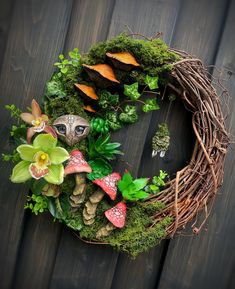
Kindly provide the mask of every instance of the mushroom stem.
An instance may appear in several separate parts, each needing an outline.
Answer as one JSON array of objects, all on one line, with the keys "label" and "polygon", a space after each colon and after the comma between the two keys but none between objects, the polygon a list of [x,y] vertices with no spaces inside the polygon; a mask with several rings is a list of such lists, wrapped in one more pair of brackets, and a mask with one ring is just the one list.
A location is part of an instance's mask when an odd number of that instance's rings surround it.
[{"label": "mushroom stem", "polygon": [[115,227],[110,221],[107,225],[99,229],[96,235],[97,240],[98,239],[101,239],[110,235],[111,232],[115,229],[117,228]]},{"label": "mushroom stem", "polygon": [[86,190],[86,180],[85,173],[78,173],[76,174],[75,175],[75,182],[76,184],[73,192],[71,196],[70,197],[70,204],[74,211],[76,211],[84,201],[85,200]]},{"label": "mushroom stem", "polygon": [[99,189],[98,189],[90,196],[88,201],[85,204],[85,206],[83,210],[83,220],[85,225],[89,225],[93,224],[95,220],[96,210],[99,203],[103,198],[105,194],[103,190]]}]

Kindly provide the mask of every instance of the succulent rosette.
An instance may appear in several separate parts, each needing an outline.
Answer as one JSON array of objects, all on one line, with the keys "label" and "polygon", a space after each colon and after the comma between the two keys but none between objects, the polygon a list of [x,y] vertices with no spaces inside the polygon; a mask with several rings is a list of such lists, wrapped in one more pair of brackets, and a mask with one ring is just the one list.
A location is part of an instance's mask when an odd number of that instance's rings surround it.
[{"label": "succulent rosette", "polygon": [[22,160],[14,167],[12,172],[11,181],[15,183],[21,183],[33,178],[37,180],[43,178],[49,183],[58,185],[62,183],[64,179],[64,168],[62,163],[68,159],[69,159],[69,153],[63,148],[57,146],[57,139],[49,134],[39,134],[34,140],[32,145],[24,144],[17,147],[17,150]]}]

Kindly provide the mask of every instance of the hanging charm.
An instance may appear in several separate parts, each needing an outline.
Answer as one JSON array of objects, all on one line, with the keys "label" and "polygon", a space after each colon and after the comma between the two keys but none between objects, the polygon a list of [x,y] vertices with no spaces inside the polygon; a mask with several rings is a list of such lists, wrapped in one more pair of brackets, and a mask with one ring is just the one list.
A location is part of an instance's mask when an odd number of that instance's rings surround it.
[{"label": "hanging charm", "polygon": [[167,150],[168,150],[170,143],[170,135],[168,127],[169,126],[165,123],[163,123],[158,125],[158,129],[152,139],[152,157],[155,157],[159,151],[160,153],[160,157],[164,157]]}]

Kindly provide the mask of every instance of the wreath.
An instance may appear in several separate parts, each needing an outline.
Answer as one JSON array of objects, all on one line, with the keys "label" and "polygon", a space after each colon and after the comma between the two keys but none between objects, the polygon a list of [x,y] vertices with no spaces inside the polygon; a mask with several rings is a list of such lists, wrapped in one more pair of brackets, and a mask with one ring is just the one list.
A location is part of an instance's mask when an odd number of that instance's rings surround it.
[{"label": "wreath", "polygon": [[[39,105],[34,98],[27,112],[23,112],[13,104],[5,106],[16,120],[10,133],[14,148],[12,154],[3,154],[3,159],[15,163],[10,180],[15,183],[26,183],[30,188],[25,207],[37,215],[46,211],[50,212],[54,218],[76,231],[79,238],[89,243],[108,244],[135,257],[140,253],[156,245],[163,239],[172,237],[190,221],[204,208],[207,215],[201,225],[192,224],[193,232],[198,234],[210,212],[207,207],[210,200],[214,200],[218,187],[222,184],[224,161],[229,142],[229,138],[225,126],[219,98],[200,59],[196,59],[184,52],[169,48],[161,39],[137,39],[123,33],[113,39],[96,44],[84,55],[80,55],[78,48],[71,51],[67,60],[62,53],[55,64],[57,68],[51,79],[46,83],[44,95]],[[151,178],[142,177],[134,178],[130,171],[116,172],[112,167],[114,158],[122,154],[119,143],[110,141],[111,132],[119,130],[124,126],[140,121],[141,114],[160,109],[157,98],[169,98],[169,107],[176,98],[181,100],[184,105],[192,114],[192,127],[196,137],[195,147],[190,162],[171,179],[165,171],[160,170],[157,175]],[[156,132],[152,139],[152,157],[164,157],[170,145],[170,133],[166,121],[156,126]]]}]

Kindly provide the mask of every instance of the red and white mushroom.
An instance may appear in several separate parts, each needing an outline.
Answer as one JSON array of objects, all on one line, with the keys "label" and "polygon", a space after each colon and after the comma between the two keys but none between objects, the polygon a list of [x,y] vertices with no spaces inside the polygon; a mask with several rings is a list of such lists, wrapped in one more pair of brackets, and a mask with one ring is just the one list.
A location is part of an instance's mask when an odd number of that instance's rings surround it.
[{"label": "red and white mushroom", "polygon": [[91,168],[84,158],[82,153],[78,150],[73,150],[70,154],[70,158],[66,167],[65,168],[64,173],[65,171],[65,175],[77,173],[83,173],[81,172],[90,173],[92,172],[92,170]]},{"label": "red and white mushroom", "polygon": [[123,202],[119,202],[117,205],[106,211],[105,210],[105,215],[106,217],[115,227],[120,228],[124,227],[125,223],[126,215],[126,204]]},{"label": "red and white mushroom", "polygon": [[115,172],[102,178],[97,179],[93,181],[93,183],[101,187],[104,192],[109,195],[109,197],[113,200],[115,200],[117,193],[117,183],[121,178],[120,174]]},{"label": "red and white mushroom", "polygon": [[73,209],[76,210],[81,204],[85,200],[86,184],[86,178],[85,173],[91,173],[92,171],[91,167],[89,165],[85,160],[82,153],[78,150],[73,150],[70,154],[70,158],[67,165],[64,170],[66,176],[67,175],[72,174],[76,174],[75,179],[76,185],[71,196],[70,197],[70,203]]}]

